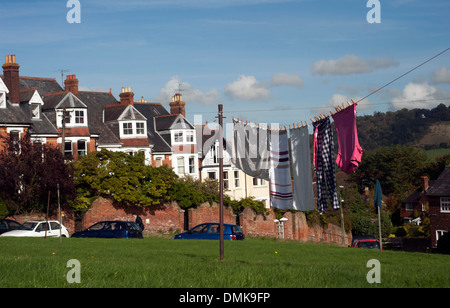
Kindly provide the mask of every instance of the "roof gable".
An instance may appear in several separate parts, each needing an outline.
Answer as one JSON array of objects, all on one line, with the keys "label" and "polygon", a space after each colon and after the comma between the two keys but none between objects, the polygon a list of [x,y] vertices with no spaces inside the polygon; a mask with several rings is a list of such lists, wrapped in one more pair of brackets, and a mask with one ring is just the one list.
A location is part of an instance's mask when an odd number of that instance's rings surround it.
[{"label": "roof gable", "polygon": [[118,118],[117,120],[120,121],[133,120],[142,121],[146,121],[147,119],[135,108],[131,105],[128,105],[127,107],[121,114]]},{"label": "roof gable", "polygon": [[2,79],[0,77],[0,92],[6,92],[8,95],[9,91]]},{"label": "roof gable", "polygon": [[55,109],[72,108],[87,108],[87,105],[85,104],[77,97],[72,93],[70,92],[69,91],[55,107]]},{"label": "roof gable", "polygon": [[32,95],[32,96],[29,101],[29,104],[37,104],[44,105],[44,103],[42,99],[37,90],[35,90]]},{"label": "roof gable", "polygon": [[156,130],[159,131],[167,130],[180,129],[194,129],[194,127],[190,123],[183,115],[179,114],[175,115],[171,115],[157,116],[155,117],[156,123]]},{"label": "roof gable", "polygon": [[427,196],[450,196],[450,166],[447,166],[434,183],[428,188],[427,192]]}]

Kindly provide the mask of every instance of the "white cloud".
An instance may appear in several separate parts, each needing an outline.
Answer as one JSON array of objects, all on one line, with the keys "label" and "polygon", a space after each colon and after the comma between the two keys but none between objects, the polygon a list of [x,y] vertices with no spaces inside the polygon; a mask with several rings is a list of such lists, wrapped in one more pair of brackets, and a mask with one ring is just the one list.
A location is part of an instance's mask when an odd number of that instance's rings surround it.
[{"label": "white cloud", "polygon": [[189,103],[199,103],[204,105],[208,105],[213,104],[220,102],[218,91],[216,89],[212,89],[207,92],[203,92],[197,89],[189,83],[185,82],[181,82],[180,77],[174,76],[167,82],[165,87],[161,89],[157,96],[156,95],[156,100],[162,103],[166,103],[171,101],[172,96],[176,93],[181,89],[181,93],[183,96],[183,100]]},{"label": "white cloud", "polygon": [[443,83],[450,83],[450,70],[449,70],[444,66],[440,68],[435,70],[432,74],[431,77],[432,83],[436,84]]},{"label": "white cloud", "polygon": [[441,103],[442,103],[442,99],[448,97],[450,94],[449,92],[435,88],[437,87],[432,86],[427,83],[415,83],[411,82],[406,85],[400,95],[397,96],[392,99],[392,104],[395,109],[410,108],[410,109],[417,108],[424,108],[429,109],[434,107]]},{"label": "white cloud", "polygon": [[267,83],[257,81],[255,76],[251,76],[241,75],[233,82],[228,84],[225,88],[225,92],[231,99],[254,100],[263,100],[267,99],[271,97],[271,92],[267,88]]},{"label": "white cloud", "polygon": [[274,73],[272,76],[270,81],[258,81],[255,76],[241,75],[234,81],[228,84],[225,88],[225,94],[228,95],[231,99],[254,100],[262,100],[269,99],[271,95],[270,87],[286,85],[284,86],[294,86],[299,88],[304,86],[304,82],[302,78],[296,74],[284,73]]},{"label": "white cloud", "polygon": [[271,85],[275,86],[284,85],[294,86],[298,87],[302,87],[304,84],[304,80],[296,74],[282,73],[277,73],[272,76],[271,83]]},{"label": "white cloud", "polygon": [[366,59],[358,57],[352,54],[353,55],[346,55],[336,60],[331,60],[327,61],[323,60],[318,61],[313,64],[312,71],[313,74],[324,75],[340,75],[357,74],[371,72],[376,69],[385,68],[398,65],[398,62],[390,58],[379,58],[374,60],[370,59]]}]

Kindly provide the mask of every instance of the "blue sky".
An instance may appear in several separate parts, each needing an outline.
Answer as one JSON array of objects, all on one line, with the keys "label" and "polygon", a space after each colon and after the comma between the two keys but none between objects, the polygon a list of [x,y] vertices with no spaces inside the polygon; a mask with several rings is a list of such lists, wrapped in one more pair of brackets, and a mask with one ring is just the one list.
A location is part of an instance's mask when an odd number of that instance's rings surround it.
[{"label": "blue sky", "polygon": [[[0,0],[0,55],[15,54],[23,76],[55,77],[60,82],[60,69],[67,69],[66,74],[76,74],[82,88],[86,90],[112,91],[117,98],[122,87],[131,87],[137,99],[143,97],[149,101],[168,104],[170,98],[181,85],[183,98],[186,102],[187,117],[193,122],[194,114],[202,115],[203,121],[214,122],[218,103],[223,104],[225,116],[230,120],[232,116],[258,123],[279,123],[283,125],[305,121],[321,113],[328,114],[338,104],[351,99],[358,100],[450,46],[450,2],[446,0],[381,0],[381,23],[368,23],[366,17],[370,9],[365,0],[320,1],[298,0],[81,0],[81,23],[68,23],[66,17],[71,8],[66,7],[67,0],[32,0],[10,1]],[[357,109],[360,115],[409,108],[431,108],[441,103],[450,104],[450,50],[361,102]]]}]

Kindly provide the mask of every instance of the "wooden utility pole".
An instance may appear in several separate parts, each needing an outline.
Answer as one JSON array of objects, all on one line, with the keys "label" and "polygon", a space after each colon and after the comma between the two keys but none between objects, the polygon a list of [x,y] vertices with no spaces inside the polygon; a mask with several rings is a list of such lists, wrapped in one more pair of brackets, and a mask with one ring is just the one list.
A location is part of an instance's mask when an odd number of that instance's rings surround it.
[{"label": "wooden utility pole", "polygon": [[223,200],[223,188],[224,190],[223,181],[223,105],[219,103],[218,107],[219,129],[219,194],[220,206],[219,210],[220,236],[220,260],[224,260],[224,230],[223,207],[224,207]]},{"label": "wooden utility pole", "polygon": [[63,157],[65,157],[65,123],[66,109],[64,108],[62,112],[62,134],[61,149]]}]

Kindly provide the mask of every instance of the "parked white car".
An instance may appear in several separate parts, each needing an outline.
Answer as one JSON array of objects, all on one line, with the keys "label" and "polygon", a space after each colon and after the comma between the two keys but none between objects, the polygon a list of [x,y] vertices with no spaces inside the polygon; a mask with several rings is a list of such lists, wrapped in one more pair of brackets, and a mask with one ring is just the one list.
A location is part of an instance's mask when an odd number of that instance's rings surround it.
[{"label": "parked white car", "polygon": [[[0,235],[2,237],[45,237],[46,231],[46,221],[29,221],[22,224],[20,228],[17,230],[6,232]],[[49,220],[47,226],[47,236],[52,237],[60,237],[60,225],[58,221],[53,220]],[[69,237],[69,233],[66,227],[62,224],[61,235],[64,237]]]}]

